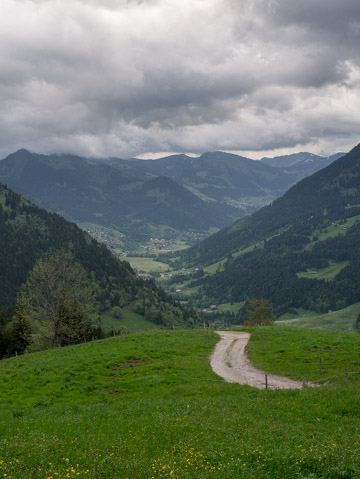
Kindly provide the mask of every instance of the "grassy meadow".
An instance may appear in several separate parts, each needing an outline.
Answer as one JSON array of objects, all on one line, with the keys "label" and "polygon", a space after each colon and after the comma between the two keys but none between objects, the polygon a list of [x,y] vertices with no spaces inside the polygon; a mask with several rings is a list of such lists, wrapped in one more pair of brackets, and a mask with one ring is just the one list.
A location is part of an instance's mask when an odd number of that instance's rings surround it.
[{"label": "grassy meadow", "polygon": [[331,260],[328,267],[317,270],[312,269],[305,272],[301,272],[297,273],[298,278],[319,279],[323,279],[330,280],[334,279],[337,274],[344,268],[349,265],[349,261],[345,261],[337,263]]},{"label": "grassy meadow", "polygon": [[[329,238],[334,237],[338,235],[342,235],[346,234],[346,230],[354,225],[358,221],[360,221],[360,215],[356,215],[349,218],[343,223],[334,223],[330,225],[323,231],[319,233],[313,234],[311,238],[311,243],[315,243],[319,241],[323,241]],[[316,236],[316,240],[315,237],[313,237]]]},{"label": "grassy meadow", "polygon": [[154,323],[147,320],[141,315],[129,310],[123,307],[121,310],[122,315],[121,319],[117,319],[110,314],[103,313],[100,317],[100,321],[102,328],[106,331],[116,331],[120,330],[125,331],[132,333],[140,331],[153,330],[160,329],[160,326]]},{"label": "grassy meadow", "polygon": [[329,313],[321,314],[314,312],[302,310],[298,310],[299,314],[297,318],[288,313],[279,318],[276,324],[282,326],[295,326],[300,328],[315,329],[329,331],[357,332],[356,321],[360,311],[360,303],[358,302],[343,309]]},{"label": "grassy meadow", "polygon": [[128,256],[125,258],[127,262],[128,261],[133,268],[140,272],[148,273],[153,272],[162,272],[169,271],[169,267],[167,264],[156,261],[152,258],[148,257],[134,257]]},{"label": "grassy meadow", "polygon": [[[356,335],[273,327],[257,329],[253,332],[249,352],[252,361],[267,371],[310,380],[326,385],[298,390],[263,390],[227,383],[213,373],[208,359],[219,337],[215,333],[204,331],[149,331],[3,360],[0,364],[0,476],[12,479],[99,478],[304,478],[360,478],[360,398],[359,394],[360,374],[357,370],[360,336]],[[323,363],[322,375],[318,369],[319,356]],[[294,373],[291,366],[293,356],[295,360]],[[348,369],[348,380],[343,374]]]}]

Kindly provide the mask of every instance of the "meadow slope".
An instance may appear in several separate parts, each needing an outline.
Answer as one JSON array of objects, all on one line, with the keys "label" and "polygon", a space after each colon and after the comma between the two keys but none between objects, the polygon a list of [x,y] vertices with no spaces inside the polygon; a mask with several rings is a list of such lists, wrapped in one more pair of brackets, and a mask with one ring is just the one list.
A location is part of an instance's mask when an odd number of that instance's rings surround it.
[{"label": "meadow slope", "polygon": [[[351,478],[360,477],[360,409],[358,364],[360,339],[359,335],[300,330],[296,328],[260,328],[252,333],[248,354],[256,366],[276,374],[329,384],[323,387],[294,390],[258,390],[249,386],[227,383],[212,372],[208,359],[218,339],[217,335],[204,331],[150,331],[8,359],[0,362],[0,476],[13,479],[98,478],[154,478],[165,477],[188,478]],[[319,357],[324,368],[319,376]]]}]

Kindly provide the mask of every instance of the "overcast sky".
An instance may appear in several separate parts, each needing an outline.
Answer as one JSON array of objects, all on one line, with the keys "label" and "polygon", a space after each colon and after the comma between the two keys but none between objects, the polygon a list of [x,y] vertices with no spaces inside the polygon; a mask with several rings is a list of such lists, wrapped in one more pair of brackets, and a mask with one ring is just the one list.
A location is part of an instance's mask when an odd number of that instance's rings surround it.
[{"label": "overcast sky", "polygon": [[0,158],[22,147],[41,153],[71,152],[87,156],[151,157],[160,152],[186,152],[195,154],[216,149],[238,152],[253,157],[305,150],[323,154],[348,150],[360,141],[360,0],[0,0]]}]

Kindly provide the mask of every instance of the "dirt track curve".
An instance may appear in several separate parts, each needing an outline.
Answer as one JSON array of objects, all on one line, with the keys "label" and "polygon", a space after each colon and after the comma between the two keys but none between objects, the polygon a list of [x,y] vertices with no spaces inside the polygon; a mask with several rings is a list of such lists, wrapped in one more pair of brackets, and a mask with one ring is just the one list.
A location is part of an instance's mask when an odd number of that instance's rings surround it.
[{"label": "dirt track curve", "polygon": [[[252,386],[262,389],[266,388],[265,381],[265,377],[266,373],[253,367],[246,355],[246,347],[250,338],[250,334],[245,332],[223,331],[215,331],[220,335],[221,339],[217,344],[211,358],[211,365],[214,372],[225,379],[228,382],[235,382]],[[284,377],[267,374],[268,389],[295,389],[303,387],[303,383]],[[309,386],[313,386],[313,384],[305,383]]]}]

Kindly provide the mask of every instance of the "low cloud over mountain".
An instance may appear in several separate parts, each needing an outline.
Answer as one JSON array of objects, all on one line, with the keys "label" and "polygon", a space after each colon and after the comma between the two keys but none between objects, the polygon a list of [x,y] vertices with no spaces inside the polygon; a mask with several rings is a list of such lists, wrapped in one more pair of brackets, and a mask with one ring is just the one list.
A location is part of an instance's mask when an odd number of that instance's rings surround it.
[{"label": "low cloud over mountain", "polygon": [[2,0],[0,8],[0,97],[2,108],[0,119],[1,157],[21,146],[44,153],[69,151],[84,155],[115,156],[132,156],[161,151],[184,151],[197,153],[206,150],[261,151],[290,149],[297,146],[320,153],[347,149],[356,142],[360,124],[360,52],[360,3],[356,0],[327,0],[292,2],[281,0],[239,1],[233,0],[121,0],[69,0],[65,3],[58,0]]}]

